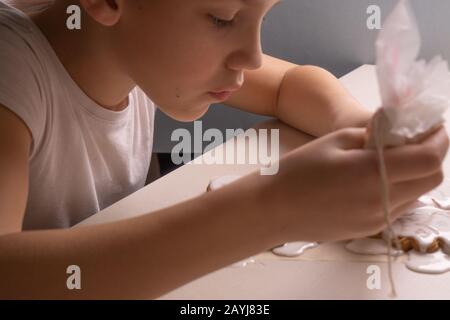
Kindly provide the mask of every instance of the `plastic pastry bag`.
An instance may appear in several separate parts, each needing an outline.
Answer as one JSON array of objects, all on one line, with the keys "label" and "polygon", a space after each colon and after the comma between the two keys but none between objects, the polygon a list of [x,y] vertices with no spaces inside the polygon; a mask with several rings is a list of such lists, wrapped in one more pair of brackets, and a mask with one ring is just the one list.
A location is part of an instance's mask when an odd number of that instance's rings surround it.
[{"label": "plastic pastry bag", "polygon": [[450,105],[450,76],[447,62],[437,55],[428,63],[423,60],[417,60],[421,45],[421,39],[414,14],[408,0],[400,0],[397,6],[385,22],[383,28],[380,32],[376,44],[376,69],[382,102],[382,106],[375,114],[369,126],[369,131],[366,147],[375,148],[375,127],[378,128],[378,133],[383,146],[396,146],[419,140],[444,122],[443,114]]}]

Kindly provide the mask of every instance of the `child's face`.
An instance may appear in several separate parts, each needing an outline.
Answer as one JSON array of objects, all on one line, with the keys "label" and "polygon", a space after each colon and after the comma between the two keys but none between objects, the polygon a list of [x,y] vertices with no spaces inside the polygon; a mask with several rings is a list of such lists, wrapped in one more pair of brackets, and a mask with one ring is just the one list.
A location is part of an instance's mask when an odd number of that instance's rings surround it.
[{"label": "child's face", "polygon": [[[140,86],[165,113],[179,121],[191,121],[200,117],[207,111],[210,104],[218,102],[208,92],[215,92],[236,89],[242,85],[244,80],[244,70],[256,69],[261,66],[262,54],[260,39],[261,24],[264,16],[279,0],[134,0],[124,2],[123,14],[114,31],[114,44],[120,63],[135,83]],[[231,24],[216,19],[233,20]]]}]

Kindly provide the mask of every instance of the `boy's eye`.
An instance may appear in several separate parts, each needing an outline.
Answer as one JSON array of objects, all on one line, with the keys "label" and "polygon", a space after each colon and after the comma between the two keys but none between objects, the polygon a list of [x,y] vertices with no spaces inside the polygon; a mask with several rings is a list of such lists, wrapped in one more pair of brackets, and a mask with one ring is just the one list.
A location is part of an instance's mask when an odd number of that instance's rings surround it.
[{"label": "boy's eye", "polygon": [[213,22],[216,27],[221,28],[228,27],[232,25],[234,21],[234,19],[228,20],[221,19],[216,17],[212,15],[210,15],[211,18]]}]

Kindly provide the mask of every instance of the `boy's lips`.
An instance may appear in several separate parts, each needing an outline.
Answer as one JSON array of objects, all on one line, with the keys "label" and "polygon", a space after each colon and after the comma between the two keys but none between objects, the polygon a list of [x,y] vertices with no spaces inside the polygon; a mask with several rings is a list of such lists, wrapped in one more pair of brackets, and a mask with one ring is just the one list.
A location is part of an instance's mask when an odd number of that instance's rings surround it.
[{"label": "boy's lips", "polygon": [[209,92],[208,91],[209,95],[218,100],[221,101],[227,100],[232,94],[241,88],[241,86],[239,85],[235,85],[235,86],[220,90],[216,91]]},{"label": "boy's lips", "polygon": [[219,101],[224,101],[228,99],[232,94],[234,92],[230,91],[223,91],[221,92],[209,92],[209,95],[213,97],[215,99]]}]

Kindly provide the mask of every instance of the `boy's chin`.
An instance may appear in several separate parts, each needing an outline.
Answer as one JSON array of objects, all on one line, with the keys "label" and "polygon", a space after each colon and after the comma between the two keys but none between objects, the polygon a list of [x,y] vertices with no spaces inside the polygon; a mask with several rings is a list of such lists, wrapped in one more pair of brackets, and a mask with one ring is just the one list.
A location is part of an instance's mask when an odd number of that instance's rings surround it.
[{"label": "boy's chin", "polygon": [[168,110],[161,107],[159,109],[168,116],[173,119],[180,122],[192,122],[201,118],[209,109],[210,105],[209,104],[204,106],[198,107],[198,106],[190,108],[183,110]]}]

